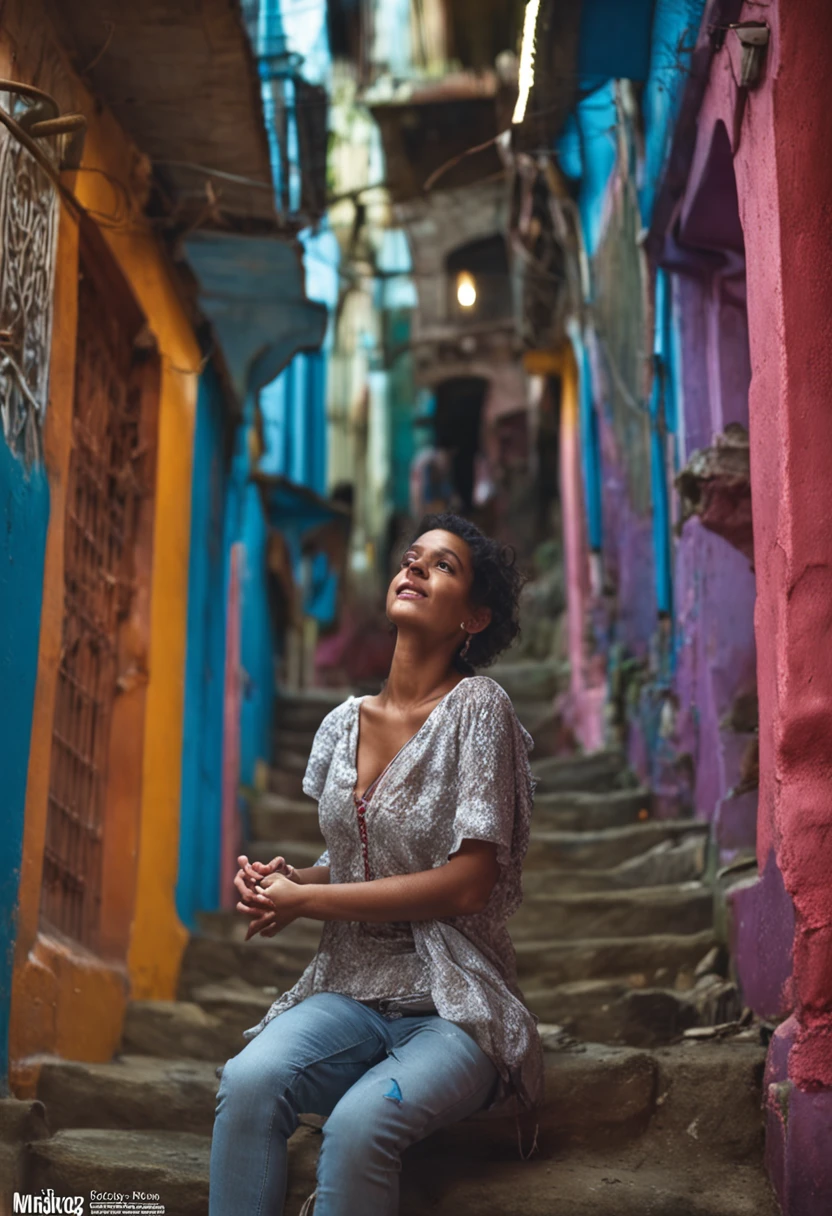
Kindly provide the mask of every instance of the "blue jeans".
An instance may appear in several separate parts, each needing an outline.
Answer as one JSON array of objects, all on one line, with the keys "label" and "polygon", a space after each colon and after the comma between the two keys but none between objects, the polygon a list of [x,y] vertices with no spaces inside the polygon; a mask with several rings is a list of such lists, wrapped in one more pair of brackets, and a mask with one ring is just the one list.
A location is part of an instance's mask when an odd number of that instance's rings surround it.
[{"label": "blue jeans", "polygon": [[499,1072],[468,1033],[434,1013],[390,1018],[353,998],[333,993],[317,993],[278,1015],[225,1066],[219,1088],[211,1152],[209,1216],[282,1216],[287,1184],[287,1144],[302,1112],[326,1116],[317,1170],[316,1216],[394,1216],[398,1212],[400,1156],[405,1148],[438,1128],[461,1119],[489,1104],[496,1092]]}]

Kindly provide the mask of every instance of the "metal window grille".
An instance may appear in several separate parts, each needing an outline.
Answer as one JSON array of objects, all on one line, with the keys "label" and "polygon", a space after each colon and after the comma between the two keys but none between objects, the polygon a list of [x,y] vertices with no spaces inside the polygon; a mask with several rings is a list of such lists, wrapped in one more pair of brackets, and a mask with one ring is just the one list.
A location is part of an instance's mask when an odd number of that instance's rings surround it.
[{"label": "metal window grille", "polygon": [[[30,465],[40,457],[40,429],[46,408],[52,319],[52,305],[57,225],[57,204],[55,188],[27,151],[21,147],[4,126],[0,128],[0,423],[6,444]],[[0,106],[18,118],[20,105],[6,93],[0,93]]]},{"label": "metal window grille", "polygon": [[122,320],[113,294],[82,255],[72,442],[66,507],[63,633],[54,720],[41,910],[43,921],[93,950],[97,947],[101,900],[102,862],[112,710],[117,690],[118,625],[128,614],[133,588],[133,562],[137,515],[142,488],[138,475],[142,393],[134,371],[132,331]]}]

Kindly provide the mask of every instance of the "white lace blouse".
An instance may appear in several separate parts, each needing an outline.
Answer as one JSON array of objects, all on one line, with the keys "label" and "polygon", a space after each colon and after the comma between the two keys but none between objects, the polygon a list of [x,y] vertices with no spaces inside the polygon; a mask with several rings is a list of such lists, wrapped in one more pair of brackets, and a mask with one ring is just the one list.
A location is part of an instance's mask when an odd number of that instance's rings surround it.
[{"label": "white lace blouse", "polygon": [[[423,871],[445,864],[466,837],[495,842],[500,873],[485,909],[476,914],[410,922],[373,923],[324,921],[318,952],[293,987],[276,1000],[258,1025],[243,1033],[250,1040],[277,1015],[315,992],[330,991],[380,1003],[380,1007],[390,1018],[434,1006],[440,1015],[468,1031],[497,1067],[502,1081],[488,1111],[502,1111],[513,1097],[516,1109],[538,1105],[543,1099],[543,1058],[536,1017],[527,1009],[517,984],[515,952],[505,923],[521,904],[521,866],[528,847],[534,784],[527,757],[533,742],[518,720],[509,697],[495,681],[483,675],[465,678],[439,701],[419,731],[404,745],[381,775],[365,808],[366,853],[374,878]],[[366,881],[365,856],[353,793],[357,782],[356,755],[360,698],[350,697],[326,716],[316,734],[303,783],[304,792],[318,801],[320,825],[327,849],[316,864],[329,864],[331,883]]]}]

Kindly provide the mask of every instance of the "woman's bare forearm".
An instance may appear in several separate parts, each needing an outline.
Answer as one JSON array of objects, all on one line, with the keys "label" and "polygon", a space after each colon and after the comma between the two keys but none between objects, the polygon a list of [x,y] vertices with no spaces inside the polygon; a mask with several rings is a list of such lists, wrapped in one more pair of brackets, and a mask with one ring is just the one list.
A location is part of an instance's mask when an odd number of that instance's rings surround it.
[{"label": "woman's bare forearm", "polygon": [[330,883],[330,866],[316,865],[300,869],[294,868],[294,874],[296,879],[300,885],[325,885]]},{"label": "woman's bare forearm", "polygon": [[478,847],[457,854],[447,863],[430,870],[360,882],[310,885],[299,897],[298,915],[317,920],[361,921],[371,923],[399,920],[415,921],[477,913],[484,907],[497,876],[496,856],[492,844],[477,841],[471,843]]}]

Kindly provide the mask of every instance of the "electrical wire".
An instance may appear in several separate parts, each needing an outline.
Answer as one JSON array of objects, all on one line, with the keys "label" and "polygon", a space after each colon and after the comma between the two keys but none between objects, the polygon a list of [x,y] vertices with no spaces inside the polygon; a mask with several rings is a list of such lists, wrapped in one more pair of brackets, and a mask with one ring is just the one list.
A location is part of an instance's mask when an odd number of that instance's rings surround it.
[{"label": "electrical wire", "polygon": [[211,176],[231,181],[235,183],[273,192],[275,188],[271,182],[266,183],[260,180],[203,165],[199,163],[180,160],[160,159],[154,161],[154,165],[161,165],[176,168],[193,170]]}]

